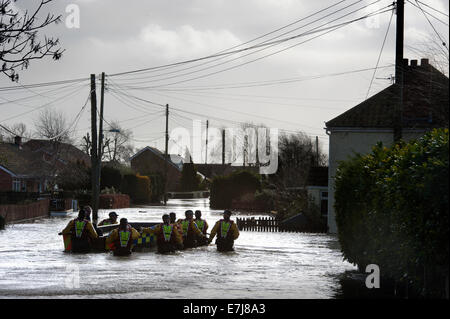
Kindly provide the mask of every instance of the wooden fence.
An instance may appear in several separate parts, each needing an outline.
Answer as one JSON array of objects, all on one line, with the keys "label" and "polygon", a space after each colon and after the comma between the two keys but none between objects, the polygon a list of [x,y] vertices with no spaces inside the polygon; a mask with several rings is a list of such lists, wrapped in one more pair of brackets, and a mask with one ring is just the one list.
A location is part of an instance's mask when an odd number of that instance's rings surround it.
[{"label": "wooden fence", "polygon": [[257,218],[237,218],[236,221],[239,230],[255,231],[272,232],[276,232],[280,231],[279,222],[275,218],[271,217],[263,217]]},{"label": "wooden fence", "polygon": [[236,223],[239,230],[249,231],[268,232],[308,232],[308,230],[304,227],[294,224],[281,223],[280,221],[273,217],[261,217],[257,218],[251,217],[249,218],[237,218]]}]

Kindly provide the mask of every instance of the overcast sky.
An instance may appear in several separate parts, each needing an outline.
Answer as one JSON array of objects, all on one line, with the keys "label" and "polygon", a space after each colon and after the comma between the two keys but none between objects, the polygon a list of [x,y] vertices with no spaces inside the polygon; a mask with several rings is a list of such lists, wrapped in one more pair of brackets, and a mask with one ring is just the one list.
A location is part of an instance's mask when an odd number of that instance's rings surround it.
[{"label": "overcast sky", "polygon": [[[161,112],[163,108],[123,96],[126,94],[202,115],[196,116],[178,111],[170,119],[170,127],[183,126],[192,127],[191,119],[210,120],[210,127],[234,126],[231,121],[261,123],[270,127],[304,132],[313,137],[319,136],[322,149],[328,152],[328,140],[323,124],[365,99],[373,71],[359,72],[316,79],[310,77],[375,67],[391,14],[387,12],[374,18],[354,23],[282,52],[214,75],[210,73],[242,64],[307,40],[313,36],[297,38],[248,56],[251,51],[230,56],[195,68],[200,62],[156,72],[137,73],[130,76],[119,76],[109,78],[120,88],[113,93],[109,84],[105,102],[105,120],[124,121],[121,126],[133,130],[136,149],[151,145],[163,149],[164,118]],[[63,23],[49,28],[44,34],[59,38],[65,51],[62,59],[58,61],[48,59],[32,62],[28,69],[20,72],[20,84],[27,84],[89,77],[91,73],[99,74],[103,71],[109,74],[157,66],[207,56],[240,44],[280,28],[338,2],[334,0],[311,1],[303,0],[136,0],[129,1],[109,0],[56,0],[44,10],[63,15]],[[52,92],[45,93],[55,87],[0,93],[3,99],[13,100],[27,96],[35,97],[20,102],[0,104],[0,124],[10,125],[23,121],[32,130],[34,120],[42,108],[34,110],[47,104],[64,111],[70,123],[86,101],[89,91],[87,86],[66,98],[62,98],[78,87],[74,86]],[[405,9],[405,57],[418,59],[422,57],[410,48],[420,48],[434,32],[420,11],[407,2]],[[385,66],[394,64],[395,50],[395,14],[379,65]],[[243,47],[260,42],[311,22],[357,1],[346,1],[324,12]],[[280,38],[292,36],[321,25],[374,1],[363,1],[311,25],[285,35]],[[394,73],[394,67],[378,69],[370,94],[371,96],[392,83],[387,78]],[[76,4],[80,9],[80,28],[67,28],[66,23],[66,6]],[[392,0],[382,0],[377,3],[331,24],[347,21],[380,9],[392,3]],[[90,111],[87,107],[75,131],[78,138],[88,132],[90,124]],[[448,14],[448,0],[423,0],[422,2]],[[441,35],[448,41],[448,26],[431,17],[431,21]],[[0,87],[16,85],[3,76],[0,80]],[[38,1],[19,1],[17,7],[31,6]],[[447,23],[448,17],[423,7]],[[142,87],[137,90],[131,90],[125,86]],[[236,60],[216,66],[231,59]]]}]

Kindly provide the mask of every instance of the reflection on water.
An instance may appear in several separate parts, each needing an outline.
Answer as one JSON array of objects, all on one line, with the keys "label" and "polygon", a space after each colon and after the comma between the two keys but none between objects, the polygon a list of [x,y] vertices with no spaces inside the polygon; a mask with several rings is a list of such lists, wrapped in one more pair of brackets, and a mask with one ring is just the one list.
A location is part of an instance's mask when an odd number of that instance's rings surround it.
[{"label": "reflection on water", "polygon": [[[108,253],[72,254],[63,253],[62,239],[58,234],[73,216],[64,218],[48,218],[29,223],[11,225],[4,231],[0,231],[0,298],[81,298],[86,297],[111,298],[333,298],[339,285],[338,276],[347,270],[354,270],[353,266],[343,261],[335,237],[323,234],[252,232],[243,231],[235,244],[236,252],[219,253],[213,245],[184,251],[169,255],[160,255],[153,252],[136,252],[128,257],[115,257]],[[127,217],[129,221],[160,221],[163,213],[175,211],[178,217],[183,217],[185,209],[200,209],[211,228],[221,216],[221,211],[209,209],[209,200],[198,199],[194,200],[170,200],[167,207],[158,206],[115,210],[122,217]],[[108,210],[100,210],[99,219],[107,218]],[[79,271],[79,282],[75,279]]]}]

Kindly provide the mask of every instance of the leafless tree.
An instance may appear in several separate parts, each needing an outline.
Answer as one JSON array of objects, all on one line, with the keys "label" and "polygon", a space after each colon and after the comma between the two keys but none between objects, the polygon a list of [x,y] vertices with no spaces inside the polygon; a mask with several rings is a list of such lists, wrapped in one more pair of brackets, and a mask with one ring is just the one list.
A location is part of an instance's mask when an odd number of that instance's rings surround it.
[{"label": "leafless tree", "polygon": [[42,59],[47,56],[51,56],[55,60],[60,59],[63,51],[59,46],[59,39],[44,37],[44,39],[39,39],[39,31],[52,24],[56,24],[61,22],[61,15],[55,16],[49,12],[43,20],[40,15],[45,6],[54,0],[41,0],[35,10],[29,13],[27,9],[24,13],[16,5],[17,0],[0,0],[0,51],[1,71],[13,81],[18,81],[19,77],[17,70],[27,68],[32,60]]},{"label": "leafless tree", "polygon": [[31,138],[31,134],[27,129],[26,125],[23,123],[17,123],[9,127],[5,125],[0,126],[0,134],[2,137],[2,141],[10,143],[14,142],[14,137],[17,136],[27,139]]},{"label": "leafless tree", "polygon": [[37,119],[34,124],[35,126],[35,133],[38,137],[47,139],[51,139],[55,142],[66,143],[72,143],[72,133],[70,130],[70,126],[67,122],[65,117],[63,113],[51,108],[47,108],[41,111]]},{"label": "leafless tree", "polygon": [[111,122],[109,128],[104,131],[104,136],[103,149],[102,160],[114,162],[128,162],[130,157],[133,153],[134,149],[132,141],[132,135],[133,135],[131,130],[122,128],[118,122]]},{"label": "leafless tree", "polygon": [[427,35],[423,40],[419,42],[414,45],[407,45],[407,48],[422,58],[427,58],[432,65],[442,73],[448,77],[449,75],[449,54],[443,45],[440,39],[435,35]]},{"label": "leafless tree", "polygon": [[295,134],[284,134],[279,137],[279,164],[276,176],[280,184],[285,187],[302,187],[306,185],[310,168],[316,166],[325,166],[327,162],[327,156],[321,152],[319,148],[317,153],[315,144],[308,135],[300,132]]}]

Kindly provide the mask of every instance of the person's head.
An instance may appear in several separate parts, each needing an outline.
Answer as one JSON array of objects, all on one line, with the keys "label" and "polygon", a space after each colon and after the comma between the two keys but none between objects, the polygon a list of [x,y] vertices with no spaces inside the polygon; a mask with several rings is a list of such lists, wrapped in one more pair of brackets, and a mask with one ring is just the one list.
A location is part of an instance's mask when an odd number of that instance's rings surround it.
[{"label": "person's head", "polygon": [[170,222],[170,216],[167,214],[163,214],[162,219],[164,224],[169,224]]},{"label": "person's head", "polygon": [[120,216],[115,212],[110,212],[109,214],[109,218],[114,222],[116,221],[118,216]]},{"label": "person's head", "polygon": [[228,221],[228,219],[229,221],[232,214],[230,210],[225,210],[223,214],[224,219]]},{"label": "person's head", "polygon": [[128,226],[128,222],[127,218],[121,218],[120,221],[119,228],[124,229]]},{"label": "person's head", "polygon": [[172,212],[169,214],[170,220],[171,223],[175,223],[176,221],[176,213]]},{"label": "person's head", "polygon": [[92,208],[89,206],[84,206],[83,209],[85,212],[85,219],[90,220],[91,220],[91,216]]},{"label": "person's head", "polygon": [[186,209],[185,214],[186,219],[192,219],[193,217],[193,211],[191,210],[187,210]]},{"label": "person's head", "polygon": [[78,215],[78,219],[80,220],[84,220],[85,218],[85,211],[84,209],[80,209]]},{"label": "person's head", "polygon": [[198,219],[200,219],[202,215],[201,211],[200,210],[196,210],[195,213],[195,217]]}]

